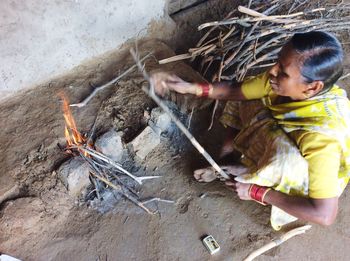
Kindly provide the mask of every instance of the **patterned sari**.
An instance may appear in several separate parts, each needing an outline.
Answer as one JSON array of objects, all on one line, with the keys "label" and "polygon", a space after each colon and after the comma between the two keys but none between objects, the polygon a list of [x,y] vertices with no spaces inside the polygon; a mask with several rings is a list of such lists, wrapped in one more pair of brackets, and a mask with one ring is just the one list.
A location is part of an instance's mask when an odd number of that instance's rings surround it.
[{"label": "patterned sari", "polygon": [[[276,190],[286,194],[307,197],[309,182],[307,161],[302,156],[294,142],[288,137],[287,133],[297,130],[302,130],[324,134],[336,138],[342,147],[341,164],[338,177],[340,181],[339,190],[339,196],[349,180],[350,174],[350,103],[344,90],[334,85],[328,92],[303,101],[295,101],[279,104],[272,104],[276,97],[273,93],[261,100],[255,100],[244,102],[228,102],[221,118],[221,123],[241,130],[234,140],[234,147],[242,153],[242,163],[250,169],[249,173],[236,177],[237,181],[244,183],[252,183],[264,186],[272,187]],[[297,219],[277,207],[272,206],[271,215],[271,226],[278,231],[282,226]]]}]

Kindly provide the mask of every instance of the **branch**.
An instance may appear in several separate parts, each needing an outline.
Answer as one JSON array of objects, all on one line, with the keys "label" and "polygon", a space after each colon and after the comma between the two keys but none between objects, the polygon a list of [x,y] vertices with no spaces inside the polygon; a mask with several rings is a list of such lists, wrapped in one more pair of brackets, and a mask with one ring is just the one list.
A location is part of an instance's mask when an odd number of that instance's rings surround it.
[{"label": "branch", "polygon": [[[120,75],[118,76],[114,79],[103,85],[99,87],[95,88],[93,92],[81,102],[80,103],[72,104],[69,106],[74,107],[84,107],[96,94],[98,92],[108,87],[117,82],[122,78],[133,71],[136,67],[136,65],[134,65],[128,69]],[[153,54],[147,54],[146,56],[141,59],[143,61],[151,56]]]},{"label": "branch", "polygon": [[168,114],[171,119],[184,134],[190,141],[194,146],[204,157],[214,168],[222,177],[226,179],[231,179],[219,166],[213,159],[198,142],[183,124],[169,109],[161,99],[156,95],[154,91],[154,87],[147,72],[145,71],[144,66],[136,53],[132,48],[130,52],[134,59],[138,68],[150,85],[150,89],[142,88],[144,92],[150,96],[157,104],[158,106],[162,108],[164,112]]},{"label": "branch", "polygon": [[306,226],[299,227],[291,230],[280,237],[267,244],[251,253],[248,257],[243,260],[246,261],[250,261],[264,253],[269,250],[277,246],[278,246],[284,242],[297,235],[303,234],[304,233],[311,228],[311,225],[304,225]]},{"label": "branch", "polygon": [[155,213],[151,211],[146,207],[144,205],[142,202],[140,202],[133,197],[127,194],[122,192],[122,189],[120,185],[116,185],[104,178],[98,175],[91,171],[90,170],[90,174],[94,176],[96,178],[100,180],[117,191],[119,192],[132,202],[140,207],[144,210],[149,214],[155,214]]}]

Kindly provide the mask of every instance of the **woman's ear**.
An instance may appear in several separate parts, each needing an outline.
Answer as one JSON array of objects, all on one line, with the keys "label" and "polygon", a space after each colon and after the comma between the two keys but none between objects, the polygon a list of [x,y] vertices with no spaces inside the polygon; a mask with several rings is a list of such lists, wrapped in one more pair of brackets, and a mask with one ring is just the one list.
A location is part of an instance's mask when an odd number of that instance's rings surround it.
[{"label": "woman's ear", "polygon": [[307,88],[304,92],[307,97],[311,97],[317,94],[321,91],[323,90],[324,85],[323,81],[314,81],[310,83],[309,83]]}]

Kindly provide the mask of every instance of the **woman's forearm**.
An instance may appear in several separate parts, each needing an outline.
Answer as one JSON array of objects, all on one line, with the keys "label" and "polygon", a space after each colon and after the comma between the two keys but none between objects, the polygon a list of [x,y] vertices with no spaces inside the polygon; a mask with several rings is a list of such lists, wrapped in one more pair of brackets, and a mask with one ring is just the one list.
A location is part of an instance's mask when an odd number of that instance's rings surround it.
[{"label": "woman's forearm", "polygon": [[[246,100],[241,90],[241,83],[232,84],[231,82],[216,82],[218,83],[209,84],[209,89],[207,97],[212,99],[221,100],[232,100],[237,101]],[[171,88],[171,89],[179,93],[186,94],[192,94],[201,97],[203,92],[203,86],[205,86],[208,84],[190,83],[186,83],[187,87],[185,88],[179,87],[179,85],[171,84],[167,83]]]},{"label": "woman's forearm", "polygon": [[265,195],[264,201],[269,204],[273,205],[298,218],[320,224],[324,225],[328,225],[332,224],[335,219],[337,213],[338,205],[338,198],[320,199],[313,199],[294,196],[290,196],[283,193],[277,191],[271,190]]},{"label": "woman's forearm", "polygon": [[193,83],[185,81],[178,77],[179,76],[169,74],[164,72],[158,72],[151,75],[150,79],[153,85],[154,89],[157,94],[163,96],[168,90],[173,91],[182,94],[190,94],[195,95],[201,97],[207,97],[212,99],[225,100],[236,100],[234,101],[246,100],[241,90],[241,83],[235,83],[227,81],[219,82],[211,84],[207,84]]},{"label": "woman's forearm", "polygon": [[213,88],[210,91],[208,97],[212,99],[223,100],[236,100],[234,101],[246,100],[241,90],[241,83],[232,84],[231,82],[218,82],[212,84]]}]

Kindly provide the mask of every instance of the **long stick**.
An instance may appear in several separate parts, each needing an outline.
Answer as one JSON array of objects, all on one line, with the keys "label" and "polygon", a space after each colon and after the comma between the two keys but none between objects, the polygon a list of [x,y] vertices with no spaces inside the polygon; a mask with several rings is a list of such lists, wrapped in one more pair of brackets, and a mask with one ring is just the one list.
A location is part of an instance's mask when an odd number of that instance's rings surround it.
[{"label": "long stick", "polygon": [[[193,48],[189,49],[189,53],[182,54],[173,56],[168,58],[163,59],[158,61],[159,64],[164,64],[173,62],[181,60],[189,59],[190,58],[194,58],[202,54],[206,55],[211,52],[215,50],[218,47],[214,44],[210,44],[210,45],[203,46],[199,48]],[[233,28],[230,29],[224,37],[222,37],[222,41],[225,41],[235,30],[234,26]]]},{"label": "long stick", "polygon": [[248,33],[242,41],[241,43],[232,55],[229,56],[224,62],[224,66],[228,66],[226,65],[229,64],[235,57],[240,51],[243,46],[244,46],[247,41],[247,40],[259,24],[259,22],[256,22]]},{"label": "long stick", "polygon": [[159,64],[164,64],[177,61],[181,60],[188,59],[194,56],[195,55],[190,54],[186,53],[188,54],[183,54],[177,55],[158,61]]},{"label": "long stick", "polygon": [[[238,9],[241,12],[257,18],[243,18],[241,19],[233,18],[221,21],[208,22],[200,25],[197,30],[201,30],[207,27],[214,26],[235,24],[241,22],[250,22],[265,21],[269,21],[277,23],[284,23],[286,24],[295,22],[298,20],[292,19],[284,19],[287,18],[291,18],[307,14],[304,12],[300,12],[292,14],[286,15],[280,15],[268,16],[243,6],[239,6]],[[315,12],[326,10],[323,8],[319,8],[317,9],[311,10],[310,13]]]},{"label": "long stick", "polygon": [[123,168],[122,167],[120,164],[114,161],[108,157],[103,154],[96,151],[90,148],[85,148],[81,146],[71,146],[72,148],[76,148],[93,156],[109,164],[128,176],[133,179],[141,185],[144,180],[155,179],[155,178],[159,178],[162,176],[147,176],[139,177],[135,176],[128,171]]},{"label": "long stick", "polygon": [[[219,27],[217,26],[212,27],[209,31],[208,29],[208,31],[199,41],[196,46],[196,47],[200,47],[202,44],[213,31]],[[224,19],[224,20],[229,19],[229,17],[235,12],[231,11]],[[234,27],[233,29],[235,29]]]},{"label": "long stick", "polygon": [[151,214],[156,214],[152,212],[140,202],[135,199],[132,197],[124,193],[122,193],[122,189],[120,185],[116,185],[104,178],[90,171],[91,174],[95,177],[111,187],[117,191],[121,193],[128,199],[140,207],[148,213]]},{"label": "long stick", "polygon": [[267,244],[251,253],[250,255],[243,260],[246,261],[250,261],[264,253],[269,250],[277,246],[278,246],[289,239],[297,235],[303,234],[304,233],[311,228],[311,225],[304,225],[306,226],[299,227],[291,230],[280,237]]},{"label": "long stick", "polygon": [[[133,71],[136,67],[134,64],[133,66],[128,69],[120,75],[119,75],[114,79],[103,85],[99,87],[95,88],[93,92],[81,102],[80,103],[72,104],[69,106],[74,107],[84,107],[96,94],[98,92],[108,87],[117,82],[122,78]],[[151,56],[151,54],[147,54],[146,56],[141,59],[143,61],[149,57]]]},{"label": "long stick", "polygon": [[177,126],[185,135],[195,147],[204,157],[214,168],[222,177],[226,179],[230,179],[230,178],[219,166],[213,159],[198,142],[188,130],[176,116],[175,116],[155,93],[154,91],[154,87],[148,75],[144,69],[144,67],[133,49],[131,49],[130,52],[134,59],[140,71],[143,75],[145,79],[149,82],[150,88],[151,89],[143,88],[142,88],[144,92],[150,96],[157,104],[160,107],[168,114],[171,119]]}]

